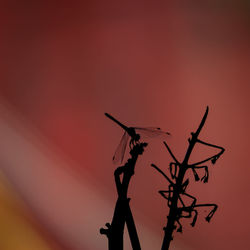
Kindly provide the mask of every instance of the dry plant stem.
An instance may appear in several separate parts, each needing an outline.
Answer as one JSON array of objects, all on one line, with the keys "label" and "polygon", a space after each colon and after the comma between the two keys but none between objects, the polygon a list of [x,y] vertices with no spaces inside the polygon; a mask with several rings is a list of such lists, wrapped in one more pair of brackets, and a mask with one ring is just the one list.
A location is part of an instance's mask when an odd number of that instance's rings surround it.
[{"label": "dry plant stem", "polygon": [[170,211],[169,212],[167,225],[164,229],[164,237],[161,250],[168,250],[170,245],[171,240],[173,239],[172,235],[174,231],[175,227],[175,222],[177,218],[178,214],[177,208],[178,198],[180,193],[182,189],[183,180],[186,172],[188,168],[188,162],[193,149],[197,141],[202,128],[204,126],[208,113],[208,106],[200,124],[196,132],[192,133],[192,137],[189,141],[189,145],[186,154],[182,163],[180,163],[180,168],[178,176],[176,180],[176,187],[175,187],[171,201]]},{"label": "dry plant stem", "polygon": [[125,222],[127,226],[130,239],[133,250],[141,250],[140,244],[134,221],[130,208],[129,204],[130,198],[127,197],[128,188],[132,175],[133,177],[135,165],[139,155],[143,153],[143,148],[147,145],[144,143],[139,143],[141,144],[136,144],[130,153],[131,157],[124,166],[119,167],[115,170],[114,174],[117,192],[118,196],[111,225],[107,224],[108,229],[102,229],[99,231],[103,234],[106,234],[108,238],[108,242],[109,250],[123,250],[123,238]]}]

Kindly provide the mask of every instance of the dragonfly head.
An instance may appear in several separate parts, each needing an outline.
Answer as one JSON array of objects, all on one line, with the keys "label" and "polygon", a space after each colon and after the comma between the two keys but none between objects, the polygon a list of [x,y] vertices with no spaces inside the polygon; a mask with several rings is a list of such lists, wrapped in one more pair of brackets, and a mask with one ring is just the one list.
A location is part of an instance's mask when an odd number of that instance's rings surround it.
[{"label": "dragonfly head", "polygon": [[140,135],[136,133],[136,132],[135,128],[131,127],[129,127],[127,131],[130,136],[132,140],[136,142],[140,140]]},{"label": "dragonfly head", "polygon": [[134,139],[135,141],[139,141],[140,139],[140,135],[136,133],[135,134]]}]

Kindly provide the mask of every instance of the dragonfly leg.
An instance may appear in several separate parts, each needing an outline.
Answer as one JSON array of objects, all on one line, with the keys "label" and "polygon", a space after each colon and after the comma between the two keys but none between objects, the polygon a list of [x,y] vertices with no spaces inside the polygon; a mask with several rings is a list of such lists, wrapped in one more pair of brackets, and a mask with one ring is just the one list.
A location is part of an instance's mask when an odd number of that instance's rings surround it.
[{"label": "dragonfly leg", "polygon": [[134,139],[131,139],[129,143],[130,151],[136,144]]}]

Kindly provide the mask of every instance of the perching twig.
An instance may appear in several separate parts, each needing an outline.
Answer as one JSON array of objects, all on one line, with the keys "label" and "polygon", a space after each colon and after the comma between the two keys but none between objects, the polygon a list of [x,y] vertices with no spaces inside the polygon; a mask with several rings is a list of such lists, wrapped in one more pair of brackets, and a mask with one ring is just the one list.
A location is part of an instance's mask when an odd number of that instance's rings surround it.
[{"label": "perching twig", "polygon": [[[123,250],[123,238],[125,222],[127,226],[130,239],[133,250],[141,250],[140,244],[131,210],[129,204],[130,198],[127,197],[128,188],[130,181],[131,177],[133,176],[134,172],[135,165],[139,155],[143,153],[144,149],[147,145],[146,143],[137,143],[130,152],[131,156],[128,160],[125,165],[117,168],[114,173],[117,192],[118,196],[113,217],[112,224],[106,223],[107,229],[101,228],[100,231],[101,234],[105,234],[108,238],[109,250]],[[123,175],[122,181],[121,179],[121,175]]]},{"label": "perching twig", "polygon": [[[182,232],[182,226],[180,222],[180,218],[191,218],[193,215],[193,220],[191,226],[195,225],[197,219],[198,213],[197,209],[201,207],[212,207],[212,209],[207,216],[206,219],[209,222],[217,209],[218,206],[215,204],[196,204],[196,198],[186,192],[186,189],[189,183],[189,179],[184,180],[187,169],[191,169],[194,175],[196,181],[202,180],[204,183],[208,182],[209,173],[208,170],[208,166],[201,166],[200,164],[210,161],[210,159],[213,165],[217,160],[223,153],[225,151],[222,147],[211,144],[198,139],[198,137],[205,123],[208,113],[208,106],[206,111],[198,128],[196,132],[191,134],[191,138],[188,139],[189,143],[186,154],[182,163],[179,162],[172,152],[170,148],[165,141],[164,144],[172,158],[173,158],[174,162],[170,163],[169,168],[172,180],[160,169],[153,164],[151,166],[159,172],[167,179],[169,183],[168,190],[160,190],[159,192],[164,198],[168,200],[168,206],[170,207],[167,224],[164,230],[164,237],[161,250],[169,250],[170,243],[173,238],[173,233],[176,228],[178,232]],[[189,160],[194,147],[196,143],[200,143],[206,146],[217,148],[221,150],[220,152],[206,159],[193,164],[189,164]],[[183,201],[182,196],[186,196],[193,200],[192,201],[191,205],[186,205]],[[195,169],[205,169],[205,175],[200,179]],[[178,227],[177,229],[176,223],[177,223]]]},{"label": "perching twig", "polygon": [[131,157],[124,166],[119,167],[114,171],[116,187],[118,196],[112,222],[112,224],[106,223],[107,229],[101,228],[100,233],[107,235],[109,244],[109,250],[123,250],[123,237],[125,222],[126,222],[131,243],[133,250],[139,250],[141,249],[139,240],[136,229],[131,210],[129,204],[130,199],[127,196],[128,188],[131,178],[134,173],[135,164],[139,155],[143,153],[144,149],[148,144],[140,142],[141,136],[140,134],[147,134],[151,136],[170,135],[170,133],[161,130],[160,128],[156,127],[140,128],[142,127],[129,127],[125,125],[109,114],[105,113],[107,117],[118,125],[124,130],[124,134],[115,152],[113,159],[114,163],[118,162],[122,163],[126,150],[129,140],[129,144]]}]

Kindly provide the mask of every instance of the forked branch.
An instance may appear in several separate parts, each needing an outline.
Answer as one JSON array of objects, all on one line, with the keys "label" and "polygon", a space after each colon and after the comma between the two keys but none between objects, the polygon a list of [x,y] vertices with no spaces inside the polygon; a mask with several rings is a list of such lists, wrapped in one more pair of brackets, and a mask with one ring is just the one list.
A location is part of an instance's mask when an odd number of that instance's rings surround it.
[{"label": "forked branch", "polygon": [[[189,218],[194,217],[191,223],[191,227],[195,225],[198,215],[197,209],[204,207],[212,207],[212,209],[206,217],[206,220],[209,222],[214,214],[218,207],[216,204],[197,204],[197,199],[193,196],[187,193],[186,190],[189,184],[189,179],[185,179],[186,170],[191,169],[195,178],[195,182],[200,180],[205,183],[208,182],[209,174],[208,166],[202,164],[211,161],[213,165],[224,152],[226,150],[222,147],[212,144],[203,141],[198,138],[207,118],[209,108],[207,107],[206,111],[195,133],[191,132],[191,138],[188,139],[189,144],[183,161],[180,163],[175,156],[167,143],[165,141],[164,143],[170,155],[174,161],[169,164],[170,178],[158,167],[154,164],[150,165],[159,172],[169,183],[168,190],[160,190],[159,192],[163,198],[167,200],[167,203],[170,208],[166,227],[164,229],[164,237],[161,250],[169,250],[170,243],[173,238],[173,233],[176,229],[177,232],[182,232],[182,227],[180,219],[185,218]],[[197,142],[207,146],[215,148],[220,149],[220,152],[212,156],[200,161],[193,164],[188,164],[192,151],[195,146]],[[205,171],[204,175],[201,179],[196,171],[198,169],[202,169]],[[185,204],[182,198],[184,196],[188,197],[192,201],[188,204]]]}]

